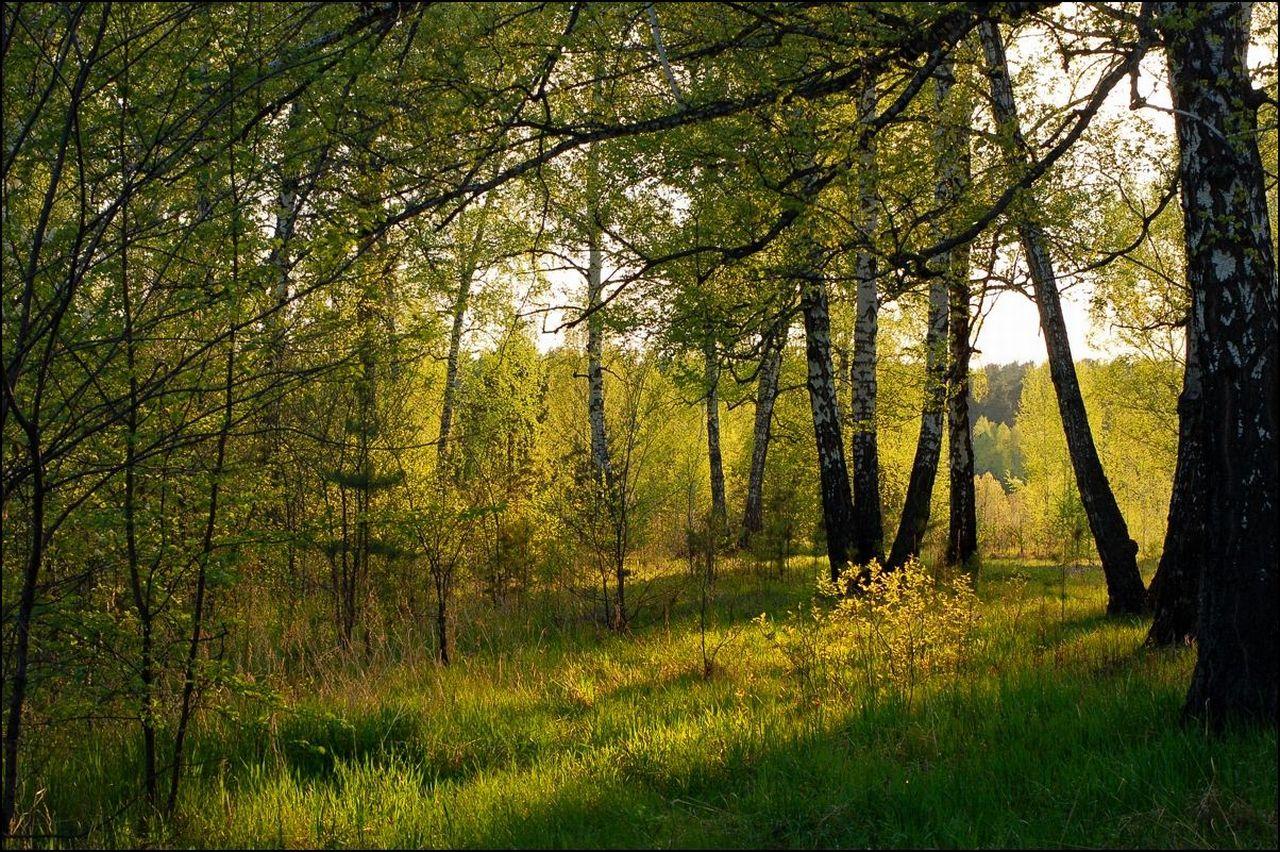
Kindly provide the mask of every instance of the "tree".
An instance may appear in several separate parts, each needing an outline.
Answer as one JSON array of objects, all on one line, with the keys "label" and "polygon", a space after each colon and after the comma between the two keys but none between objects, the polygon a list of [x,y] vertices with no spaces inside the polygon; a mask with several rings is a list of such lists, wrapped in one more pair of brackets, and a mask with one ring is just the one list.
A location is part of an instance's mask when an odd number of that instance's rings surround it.
[{"label": "tree", "polygon": [[[968,246],[963,246],[947,254],[944,270],[948,288],[948,340],[947,405],[949,494],[949,519],[945,558],[948,564],[969,565],[977,554],[978,548],[974,478],[975,472],[969,407],[970,387],[970,359],[972,355],[970,265]],[[955,70],[948,63],[942,67],[937,87],[941,128],[939,132],[938,199],[942,204],[954,203],[971,181],[970,128],[972,106],[968,98],[951,96]]]},{"label": "tree", "polygon": [[1280,425],[1278,308],[1280,296],[1257,129],[1258,96],[1249,80],[1245,59],[1249,38],[1250,4],[1213,3],[1190,7],[1156,3],[1156,26],[1165,38],[1180,154],[1181,197],[1193,320],[1200,335],[1205,416],[1194,426],[1201,435],[1206,468],[1205,489],[1209,533],[1200,585],[1197,661],[1183,712],[1215,728],[1243,719],[1275,724],[1280,683],[1280,621],[1277,617],[1277,528],[1274,522],[1280,478],[1277,436]]},{"label": "tree", "polygon": [[[957,279],[968,279],[968,251],[961,247],[939,257],[939,268],[930,282],[925,342],[925,384],[916,449],[897,534],[886,565],[896,570],[918,554],[929,519],[933,489],[942,443],[943,417],[947,402],[948,323]],[[964,162],[953,134],[947,131],[947,99],[953,84],[952,62],[948,60],[941,65],[935,88],[939,123],[935,136],[936,183],[935,196],[942,208],[954,204],[963,188],[961,170]],[[972,476],[967,483],[971,494]]]},{"label": "tree", "polygon": [[846,465],[831,353],[830,317],[827,289],[819,263],[819,250],[814,246],[806,251],[805,266],[798,274],[801,294],[801,309],[805,330],[807,381],[819,467],[819,485],[830,575],[834,583],[849,562],[853,513],[852,494]]},{"label": "tree", "polygon": [[[1041,225],[1035,220],[1034,197],[1027,191],[1015,213],[1016,224],[1030,270],[1036,302],[1063,425],[1078,486],[1107,581],[1109,614],[1131,614],[1146,611],[1146,591],[1136,564],[1137,545],[1131,538],[1099,459],[1080,392],[1063,317],[1053,266]],[[992,104],[1000,137],[1010,163],[1026,169],[1028,157],[1018,120],[1002,37],[995,22],[985,21],[978,25],[990,80]]]},{"label": "tree", "polygon": [[779,391],[779,377],[789,329],[785,328],[765,334],[761,340],[761,359],[759,367],[750,468],[742,525],[738,542],[739,547],[748,547],[752,536],[763,529],[763,492],[767,457],[774,416],[774,407]]},{"label": "tree", "polygon": [[877,87],[875,77],[864,80],[856,105],[858,121],[856,191],[859,236],[863,243],[855,257],[855,319],[853,349],[850,368],[851,400],[851,461],[853,469],[854,562],[860,565],[883,557],[883,527],[876,415],[877,401],[877,343],[880,297],[877,291],[876,257],[872,249],[877,220],[875,136],[865,127],[875,111]]}]

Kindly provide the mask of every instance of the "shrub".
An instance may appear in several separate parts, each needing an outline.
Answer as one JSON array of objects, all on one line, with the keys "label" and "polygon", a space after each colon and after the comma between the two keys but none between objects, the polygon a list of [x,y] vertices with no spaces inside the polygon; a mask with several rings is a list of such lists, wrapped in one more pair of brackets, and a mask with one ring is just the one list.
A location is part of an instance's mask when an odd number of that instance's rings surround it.
[{"label": "shrub", "polygon": [[946,578],[934,578],[914,559],[900,569],[890,571],[873,560],[862,572],[847,571],[836,584],[821,574],[818,579],[818,597],[807,616],[793,613],[779,625],[763,614],[757,619],[768,640],[783,654],[790,673],[800,680],[806,692],[835,691],[848,700],[861,691],[865,702],[873,703],[883,696],[897,697],[910,705],[922,685],[960,670],[970,654],[978,621],[977,600],[970,577],[962,572]]}]

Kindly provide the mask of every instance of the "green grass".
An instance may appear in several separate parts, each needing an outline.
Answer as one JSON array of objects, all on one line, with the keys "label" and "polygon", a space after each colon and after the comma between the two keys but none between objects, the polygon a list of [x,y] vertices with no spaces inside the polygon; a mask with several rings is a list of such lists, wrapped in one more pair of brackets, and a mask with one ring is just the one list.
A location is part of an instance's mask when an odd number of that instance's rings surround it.
[{"label": "green grass", "polygon": [[[719,580],[712,643],[724,640],[713,676],[703,679],[695,611],[687,601],[622,638],[590,630],[509,635],[463,654],[448,670],[415,659],[277,684],[285,698],[269,710],[246,704],[238,719],[207,718],[195,742],[193,770],[175,818],[161,829],[163,842],[179,846],[320,847],[407,846],[1272,846],[1276,839],[1276,734],[1274,729],[1211,737],[1176,722],[1195,653],[1189,649],[1155,652],[1141,649],[1144,623],[1102,618],[1105,591],[1095,570],[1068,577],[1063,598],[1058,568],[988,564],[980,580],[983,620],[970,664],[912,701],[802,685],[750,617],[807,608],[813,585],[807,563],[782,580],[730,565]],[[64,844],[123,845],[137,843],[138,820],[126,804],[136,788],[132,731],[48,745],[38,825],[66,834],[93,830]]]}]

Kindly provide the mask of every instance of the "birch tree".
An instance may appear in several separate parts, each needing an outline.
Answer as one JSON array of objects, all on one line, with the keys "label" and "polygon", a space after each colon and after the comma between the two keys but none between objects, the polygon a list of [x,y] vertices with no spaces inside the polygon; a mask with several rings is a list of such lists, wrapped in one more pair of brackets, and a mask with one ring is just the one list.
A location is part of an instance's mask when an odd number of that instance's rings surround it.
[{"label": "birch tree", "polygon": [[[1077,484],[1107,582],[1109,614],[1141,613],[1146,609],[1146,591],[1136,564],[1137,545],[1131,538],[1097,453],[1079,386],[1064,319],[1052,260],[1041,223],[1037,222],[1034,193],[1027,188],[1012,213],[1030,272],[1050,369]],[[978,27],[987,66],[992,106],[1002,147],[1010,166],[1025,170],[1029,164],[1029,152],[1020,127],[1002,36],[995,21],[982,21]]]},{"label": "birch tree", "polygon": [[1180,154],[1181,195],[1193,324],[1200,336],[1198,352],[1205,417],[1191,418],[1202,440],[1206,472],[1204,483],[1208,531],[1201,577],[1197,634],[1198,656],[1183,712],[1218,729],[1232,720],[1247,719],[1275,723],[1280,677],[1280,621],[1277,617],[1277,527],[1275,523],[1280,476],[1277,436],[1280,425],[1278,306],[1280,295],[1265,188],[1265,174],[1259,153],[1256,112],[1260,99],[1250,82],[1246,64],[1251,4],[1213,3],[1190,6],[1156,3],[1157,26],[1165,38]]}]

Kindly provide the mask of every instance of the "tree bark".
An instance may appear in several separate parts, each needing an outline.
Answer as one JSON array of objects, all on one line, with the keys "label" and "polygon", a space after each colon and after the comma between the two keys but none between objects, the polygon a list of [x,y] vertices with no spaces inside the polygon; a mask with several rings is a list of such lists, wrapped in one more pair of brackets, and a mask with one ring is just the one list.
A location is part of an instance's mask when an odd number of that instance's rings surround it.
[{"label": "tree bark", "polygon": [[439,435],[437,447],[438,466],[443,467],[448,458],[454,410],[461,383],[459,373],[460,347],[474,278],[487,222],[487,215],[493,195],[488,194],[480,211],[475,231],[469,245],[459,259],[458,287],[454,299],[449,346],[446,362],[446,377],[439,423]]},{"label": "tree bark", "polygon": [[448,609],[450,585],[450,578],[446,575],[444,567],[437,567],[434,573],[437,609],[436,617],[437,635],[437,661],[442,665],[447,667],[450,663],[450,657],[448,639]]},{"label": "tree bark", "polygon": [[438,466],[442,468],[448,459],[454,409],[460,387],[459,366],[460,350],[466,312],[471,292],[474,268],[468,260],[461,269],[452,312],[452,322],[446,364],[446,373],[439,424],[439,434],[437,446]]},{"label": "tree bark", "polygon": [[844,452],[831,351],[829,310],[826,285],[815,263],[812,268],[805,271],[805,277],[801,284],[801,303],[806,335],[807,380],[819,466],[821,499],[831,579],[835,581],[844,570],[849,558],[853,517],[853,505]]},{"label": "tree bark", "polygon": [[590,429],[590,445],[592,462],[596,472],[598,483],[610,501],[613,489],[613,475],[606,433],[604,389],[602,355],[604,331],[602,314],[600,309],[602,297],[602,273],[601,236],[599,228],[593,224],[588,247],[588,292],[587,347],[588,414]]},{"label": "tree bark", "polygon": [[[1131,538],[1097,453],[1075,370],[1052,263],[1043,230],[1034,217],[1034,195],[1029,189],[1024,195],[1020,210],[1011,208],[1028,263],[1058,407],[1077,484],[1102,565],[1108,589],[1107,614],[1136,614],[1146,610],[1146,591],[1136,564],[1137,545]],[[978,26],[988,66],[993,106],[1000,135],[1011,159],[1020,169],[1028,166],[1027,147],[1020,130],[1002,39],[995,24],[986,20]]]},{"label": "tree bark", "polygon": [[[969,273],[970,253],[967,245],[948,252],[943,265],[947,275],[948,320],[947,427],[948,431],[949,517],[945,562],[949,565],[969,565],[977,554],[976,504],[974,490],[974,460],[968,403],[970,359],[972,354]],[[971,179],[970,135],[971,101],[951,96],[954,83],[954,64],[949,56],[940,67],[936,86],[940,127],[936,133],[938,178],[935,197],[941,205],[954,205],[966,190]]]},{"label": "tree bark", "polygon": [[970,566],[978,554],[975,489],[974,484],[975,468],[968,398],[970,389],[969,379],[971,348],[970,337],[970,290],[966,271],[965,276],[957,276],[951,281],[950,296],[949,339],[950,356],[947,409],[949,461],[949,522],[945,560],[948,565]]},{"label": "tree bark", "polygon": [[1153,611],[1153,622],[1146,640],[1147,644],[1157,646],[1188,644],[1194,639],[1202,562],[1205,556],[1206,534],[1204,463],[1200,432],[1203,427],[1202,389],[1199,332],[1202,320],[1192,317],[1189,311],[1186,334],[1186,357],[1183,388],[1178,401],[1179,421],[1179,438],[1172,494],[1162,555],[1149,589],[1149,598]]},{"label": "tree bark", "polygon": [[712,518],[716,537],[723,533],[727,514],[724,471],[721,449],[718,394],[719,366],[712,329],[708,325],[704,342],[704,381],[707,388],[706,413]]},{"label": "tree bark", "polygon": [[946,394],[946,368],[949,277],[939,275],[930,282],[928,323],[925,342],[926,376],[917,444],[902,513],[887,565],[891,569],[900,568],[910,559],[918,555],[927,528],[931,507],[931,498],[940,455]]},{"label": "tree bark", "polygon": [[762,341],[762,358],[759,370],[751,462],[743,521],[739,539],[739,547],[748,547],[752,536],[763,529],[762,504],[767,455],[771,434],[774,407],[778,393],[780,368],[788,331],[784,328]]},{"label": "tree bark", "polygon": [[613,526],[614,548],[615,599],[610,623],[613,630],[622,631],[626,628],[625,585],[626,572],[624,563],[626,532],[625,496],[620,488],[611,461],[606,429],[606,416],[603,370],[603,349],[604,329],[602,308],[603,300],[602,245],[603,229],[599,221],[598,201],[595,196],[599,186],[598,163],[596,151],[592,147],[588,152],[588,200],[587,344],[588,413],[591,457],[596,479],[597,492]]},{"label": "tree bark", "polygon": [[47,492],[38,421],[24,419],[14,407],[10,410],[24,430],[31,467],[30,545],[24,568],[19,604],[14,619],[14,650],[12,668],[6,666],[7,694],[6,722],[4,732],[3,788],[0,792],[0,837],[8,837],[14,827],[17,792],[17,768],[23,705],[29,673],[29,650],[38,579],[42,567],[46,537],[44,514]]},{"label": "tree bark", "polygon": [[[851,395],[851,445],[853,517],[853,561],[860,565],[883,557],[883,525],[879,473],[876,415],[878,390],[876,370],[879,301],[876,280],[876,259],[868,247],[859,250],[855,258],[855,327],[850,373]],[[875,135],[867,134],[859,139],[857,155],[857,207],[862,240],[869,245],[877,225],[875,157]],[[863,123],[874,112],[876,85],[873,77],[864,86],[857,103],[858,120]]]},{"label": "tree bark", "polygon": [[1198,655],[1183,713],[1217,730],[1233,720],[1276,724],[1278,683],[1280,679],[1280,621],[1277,617],[1277,495],[1280,476],[1276,437],[1279,426],[1277,302],[1280,295],[1265,190],[1265,176],[1257,145],[1256,92],[1251,88],[1245,58],[1249,36],[1250,4],[1212,3],[1188,5],[1157,3],[1157,25],[1165,37],[1179,147],[1188,278],[1200,340],[1204,415],[1197,425],[1205,460],[1204,495],[1208,527],[1201,579],[1197,631]]}]

